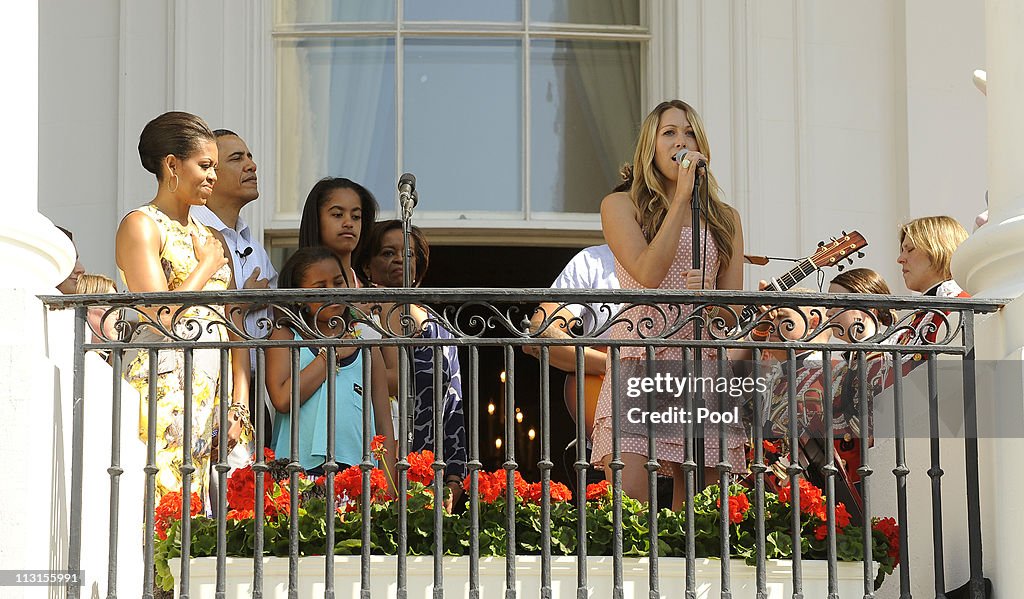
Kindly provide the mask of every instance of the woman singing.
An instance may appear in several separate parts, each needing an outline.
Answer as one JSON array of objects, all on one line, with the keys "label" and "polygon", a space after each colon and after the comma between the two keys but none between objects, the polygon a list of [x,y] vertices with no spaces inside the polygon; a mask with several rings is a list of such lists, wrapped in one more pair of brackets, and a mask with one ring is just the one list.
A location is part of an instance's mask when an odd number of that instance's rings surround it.
[{"label": "woman singing", "polygon": [[[634,154],[631,183],[627,191],[614,192],[603,200],[601,210],[603,232],[615,258],[615,267],[622,289],[740,289],[742,285],[743,242],[739,214],[721,201],[721,192],[711,171],[710,152],[701,119],[692,107],[677,99],[659,104],[642,122]],[[649,455],[647,435],[635,430],[622,433],[621,448],[623,492],[640,501],[648,501],[647,473],[644,467]],[[682,424],[659,430],[654,448],[662,471],[674,477],[673,509],[682,508],[683,490],[684,433]],[[611,481],[612,437],[612,390],[609,376],[602,387],[596,415],[593,455],[595,464],[603,466]],[[665,323],[663,313],[653,306],[637,306],[622,313],[627,321],[614,326],[613,338],[637,339],[643,336],[657,336],[658,321]],[[701,201],[703,269],[692,269],[691,240],[691,196],[700,161],[707,163],[707,201]],[[727,458],[735,471],[744,469],[743,430],[740,424],[727,426]],[[707,425],[705,439],[705,464],[712,465],[719,461],[718,426]],[[633,361],[631,371],[643,372],[644,347],[622,347],[621,354],[623,365]],[[660,347],[655,349],[655,361],[680,365],[685,354],[679,348]],[[703,350],[703,376],[717,376],[715,350]],[[674,338],[692,338],[694,334],[692,323],[670,335]],[[708,409],[716,410],[717,396],[707,393],[704,398]],[[679,314],[677,306],[662,306],[666,315]],[[709,468],[709,480],[714,480],[718,473]],[[653,331],[644,324],[655,323]],[[627,421],[623,412],[619,422]],[[684,305],[682,315],[689,311]]]}]

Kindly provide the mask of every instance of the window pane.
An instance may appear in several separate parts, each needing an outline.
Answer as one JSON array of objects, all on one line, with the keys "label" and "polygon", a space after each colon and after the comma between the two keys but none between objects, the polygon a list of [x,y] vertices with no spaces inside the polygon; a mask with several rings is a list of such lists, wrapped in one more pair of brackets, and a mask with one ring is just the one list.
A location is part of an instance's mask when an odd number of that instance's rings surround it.
[{"label": "window pane", "polygon": [[635,42],[611,42],[535,40],[531,45],[531,212],[599,212],[601,199],[619,183],[618,173],[623,163],[631,161],[640,115],[640,67],[641,45]]},{"label": "window pane", "polygon": [[395,167],[395,56],[393,39],[329,40],[320,39],[281,42],[278,47],[278,191],[276,199],[279,213],[299,212],[309,190],[316,181],[326,176],[346,177],[367,186],[385,207],[393,206]]},{"label": "window pane", "polygon": [[403,15],[404,19],[416,21],[473,21],[496,22],[518,22],[522,20],[521,0],[404,0]]},{"label": "window pane", "polygon": [[404,90],[404,170],[415,173],[421,200],[419,210],[502,211],[522,210],[522,50],[519,41],[468,38],[452,39],[407,39],[405,43]]},{"label": "window pane", "polygon": [[640,25],[640,7],[639,0],[530,0],[530,22],[542,22],[609,25]]},{"label": "window pane", "polygon": [[278,0],[275,7],[275,24],[325,23],[336,22],[395,22],[395,0]]}]

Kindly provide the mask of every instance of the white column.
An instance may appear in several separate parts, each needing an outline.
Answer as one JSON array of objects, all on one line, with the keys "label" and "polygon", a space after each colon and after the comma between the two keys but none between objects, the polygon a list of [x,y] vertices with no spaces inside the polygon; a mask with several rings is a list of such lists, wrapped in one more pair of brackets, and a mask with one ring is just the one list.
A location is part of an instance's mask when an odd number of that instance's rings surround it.
[{"label": "white column", "polygon": [[[8,456],[4,495],[0,507],[0,565],[2,569],[60,569],[66,562],[70,419],[70,402],[62,401],[62,373],[51,353],[66,335],[53,334],[56,320],[47,325],[47,315],[36,293],[56,293],[55,286],[71,272],[75,259],[75,249],[68,238],[37,212],[38,140],[38,4],[32,1],[5,3],[0,29],[0,79],[5,83],[4,105],[9,118],[5,119],[4,143],[0,143],[0,181],[4,182],[5,217],[0,220],[0,262],[5,276],[0,277],[0,391],[0,419],[5,425],[0,440],[0,455]],[[3,597],[49,597],[49,588],[37,587],[4,587]],[[59,176],[59,167],[50,175]]]},{"label": "white column", "polygon": [[1016,297],[1024,293],[1024,271],[1020,267],[1024,253],[1024,145],[1021,141],[1024,134],[1024,67],[1024,3],[1020,0],[987,0],[986,5],[986,68],[988,75],[987,85],[989,222],[972,235],[954,255],[953,268],[956,277],[973,295],[991,297]]},{"label": "white column", "polygon": [[[979,318],[976,330],[976,355],[979,360],[1011,360],[1014,368],[1007,376],[1005,397],[999,397],[1000,402],[1024,402],[1020,392],[1024,371],[1021,360],[1024,355],[1024,271],[1024,176],[1024,42],[1024,0],[986,0],[986,55],[987,87],[989,222],[970,236],[953,257],[952,269],[955,278],[974,296],[1012,299],[999,313]],[[1024,454],[1024,439],[980,439],[985,575],[992,579],[995,597],[1015,597],[1024,586],[1024,546],[1020,545],[1018,533],[1024,529],[1024,513],[1019,500],[1024,491],[1024,480],[1012,474],[1019,468],[1019,456]]]},{"label": "white column", "polygon": [[[19,288],[37,292],[54,292],[54,287],[64,279],[74,266],[75,254],[72,244],[50,221],[38,213],[38,4],[32,0],[5,4],[3,17],[0,22],[0,79],[5,82],[4,106],[10,118],[5,119],[5,142],[0,144],[0,181],[4,182],[6,215],[0,222],[0,264],[4,265],[4,275],[0,280],[0,288]],[[49,176],[59,176],[59,161],[54,169],[48,169]]]}]

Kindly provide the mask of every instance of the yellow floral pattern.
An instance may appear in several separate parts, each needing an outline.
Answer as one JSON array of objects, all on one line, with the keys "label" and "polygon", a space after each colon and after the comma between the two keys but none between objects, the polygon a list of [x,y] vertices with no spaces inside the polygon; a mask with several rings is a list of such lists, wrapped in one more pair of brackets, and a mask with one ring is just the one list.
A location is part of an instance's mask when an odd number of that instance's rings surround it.
[{"label": "yellow floral pattern", "polygon": [[[185,381],[184,350],[160,350],[157,355],[156,410],[155,436],[156,450],[156,502],[164,493],[181,489],[184,438]],[[191,487],[207,504],[211,450],[219,404],[218,390],[220,381],[220,351],[216,349],[197,349],[193,351],[190,451],[193,468]],[[160,256],[161,266],[170,291],[175,291],[198,265],[189,231],[195,230],[203,243],[212,235],[203,225],[191,221],[195,229],[190,229],[171,219],[152,204],[137,209],[156,221],[161,233],[162,246]],[[215,311],[205,307],[190,308],[176,319],[175,335],[214,342],[227,340],[225,327],[211,325],[222,320]],[[125,379],[141,394],[139,436],[144,441],[148,439],[149,381],[149,351],[143,349],[127,366]],[[226,290],[230,282],[230,267],[225,265],[203,286],[205,291]],[[142,334],[160,338],[150,327],[141,327]]]}]

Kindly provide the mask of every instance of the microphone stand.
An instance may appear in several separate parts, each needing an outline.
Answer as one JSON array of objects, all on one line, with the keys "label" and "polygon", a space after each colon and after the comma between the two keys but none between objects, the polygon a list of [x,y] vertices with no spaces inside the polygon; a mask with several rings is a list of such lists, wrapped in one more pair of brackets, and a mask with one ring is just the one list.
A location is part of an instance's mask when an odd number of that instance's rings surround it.
[{"label": "microphone stand", "polygon": [[[706,191],[706,181],[702,186],[702,181],[707,172],[698,168],[691,199],[691,239],[692,269],[703,269],[703,257],[701,253],[700,238],[700,196],[702,191]],[[694,449],[696,464],[696,482],[698,490],[705,488],[705,450],[704,427],[702,422],[695,422],[694,441]],[[691,376],[702,377],[702,349],[698,346],[694,351],[694,371]],[[698,341],[702,340],[702,327],[694,323],[694,340]],[[695,408],[703,407],[704,401],[702,393],[699,399]],[[694,411],[690,410],[692,419]],[[694,393],[695,400],[698,394]]]},{"label": "microphone stand", "polygon": [[[404,407],[405,417],[399,419],[400,430],[395,432],[399,439],[399,452],[403,457],[409,453],[409,445],[413,430],[414,407],[412,393],[412,386],[413,382],[410,378],[411,368],[410,346],[398,345],[399,368],[398,393],[400,408],[400,415]],[[411,220],[415,203],[415,189],[408,193],[402,192],[399,198],[402,214],[403,252],[403,287],[409,289],[412,285],[410,265],[412,260],[411,241]],[[403,335],[407,337],[412,335],[411,316],[410,304],[406,301],[401,308]]]}]

